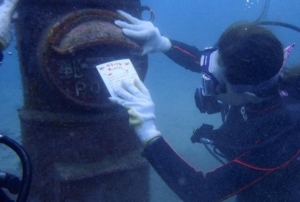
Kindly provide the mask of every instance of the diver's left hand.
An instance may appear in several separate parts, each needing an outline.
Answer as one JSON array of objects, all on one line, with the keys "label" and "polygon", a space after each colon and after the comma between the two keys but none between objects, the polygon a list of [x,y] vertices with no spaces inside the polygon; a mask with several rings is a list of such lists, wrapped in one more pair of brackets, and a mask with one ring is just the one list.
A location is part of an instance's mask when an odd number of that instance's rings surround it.
[{"label": "diver's left hand", "polygon": [[109,99],[113,102],[117,103],[122,106],[128,109],[128,112],[130,116],[129,121],[130,126],[134,129],[141,142],[146,145],[148,142],[157,137],[160,136],[160,132],[156,130],[156,127],[154,123],[155,117],[154,112],[155,110],[155,106],[151,98],[150,94],[148,90],[143,83],[139,80],[134,80],[134,83],[128,82],[123,82],[121,87],[114,91],[118,97],[110,97]]},{"label": "diver's left hand", "polygon": [[127,36],[131,38],[142,42],[143,44],[143,52],[139,55],[144,55],[150,53],[160,52],[164,52],[168,51],[171,47],[171,43],[169,39],[161,35],[161,34],[158,28],[154,26],[152,22],[140,20],[123,11],[117,11],[118,13],[119,14],[129,21],[131,24],[128,23],[123,21],[117,20],[115,22],[116,25],[122,28],[123,33]]}]

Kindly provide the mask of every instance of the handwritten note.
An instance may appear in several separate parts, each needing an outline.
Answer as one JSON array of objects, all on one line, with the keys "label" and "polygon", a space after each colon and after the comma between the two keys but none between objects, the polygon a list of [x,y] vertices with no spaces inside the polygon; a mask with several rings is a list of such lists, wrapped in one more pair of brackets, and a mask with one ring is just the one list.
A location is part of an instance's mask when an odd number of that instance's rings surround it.
[{"label": "handwritten note", "polygon": [[102,64],[97,65],[96,67],[106,86],[109,92],[112,97],[116,96],[113,90],[121,86],[121,82],[124,80],[133,82],[134,79],[139,79],[134,67],[129,59],[120,59],[122,60],[118,60],[109,62]]}]

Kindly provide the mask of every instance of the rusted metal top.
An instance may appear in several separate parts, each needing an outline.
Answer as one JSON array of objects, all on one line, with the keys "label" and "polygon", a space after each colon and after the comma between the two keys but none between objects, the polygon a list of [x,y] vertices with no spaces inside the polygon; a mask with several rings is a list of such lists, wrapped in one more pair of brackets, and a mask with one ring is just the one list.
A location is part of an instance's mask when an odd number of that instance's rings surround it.
[{"label": "rusted metal top", "polygon": [[58,23],[53,26],[49,32],[48,38],[48,42],[51,47],[56,51],[61,54],[66,54],[75,52],[77,50],[85,48],[99,44],[116,45],[121,45],[136,51],[142,51],[142,49],[134,42],[130,39],[124,36],[121,29],[114,24],[114,20],[125,20],[119,15],[115,13],[104,10],[96,9],[84,9],[72,13],[61,19]]}]

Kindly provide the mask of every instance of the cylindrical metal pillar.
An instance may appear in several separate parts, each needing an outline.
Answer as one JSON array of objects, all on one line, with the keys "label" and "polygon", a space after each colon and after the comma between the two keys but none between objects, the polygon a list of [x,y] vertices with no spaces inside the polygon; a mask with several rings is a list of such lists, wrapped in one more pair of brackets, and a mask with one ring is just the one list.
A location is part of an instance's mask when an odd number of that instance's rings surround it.
[{"label": "cylindrical metal pillar", "polygon": [[109,102],[108,93],[94,65],[112,60],[130,58],[140,77],[144,79],[147,69],[147,57],[132,56],[129,52],[139,50],[139,45],[122,35],[121,30],[114,25],[113,20],[122,18],[114,12],[119,9],[126,11],[139,18],[141,13],[139,0],[21,0],[18,8],[18,19],[16,26],[24,96],[24,106],[19,112],[21,123],[23,145],[30,155],[33,163],[33,179],[29,201],[72,201],[137,202],[148,201],[148,165],[140,155],[141,149],[139,141],[128,125],[128,116],[125,110],[117,107]]}]

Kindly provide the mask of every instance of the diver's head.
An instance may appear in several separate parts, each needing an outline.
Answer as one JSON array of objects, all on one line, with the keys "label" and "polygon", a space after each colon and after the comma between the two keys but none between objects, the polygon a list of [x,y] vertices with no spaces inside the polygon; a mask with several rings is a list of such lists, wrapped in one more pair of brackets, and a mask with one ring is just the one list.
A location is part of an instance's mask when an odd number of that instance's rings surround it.
[{"label": "diver's head", "polygon": [[[217,44],[217,48],[204,50],[200,62],[203,72],[203,84],[196,90],[195,97],[197,107],[203,112],[213,113],[218,111],[218,105],[216,100],[219,100],[230,105],[241,105],[249,103],[255,103],[260,102],[278,93],[278,86],[279,72],[283,64],[284,58],[283,48],[280,42],[277,38],[270,30],[253,23],[235,23],[225,30],[221,36]],[[214,100],[215,105],[206,104],[211,102]]]},{"label": "diver's head", "polygon": [[[277,87],[278,74],[282,66],[284,58],[283,49],[281,42],[277,38],[271,31],[263,27],[253,23],[235,23],[225,30],[223,34],[220,37],[218,44],[219,62],[223,68],[223,74],[226,79],[232,86],[235,91],[247,91],[247,85],[250,93],[253,93],[259,97],[268,97],[278,92]],[[253,86],[252,90],[250,86]]]}]

